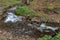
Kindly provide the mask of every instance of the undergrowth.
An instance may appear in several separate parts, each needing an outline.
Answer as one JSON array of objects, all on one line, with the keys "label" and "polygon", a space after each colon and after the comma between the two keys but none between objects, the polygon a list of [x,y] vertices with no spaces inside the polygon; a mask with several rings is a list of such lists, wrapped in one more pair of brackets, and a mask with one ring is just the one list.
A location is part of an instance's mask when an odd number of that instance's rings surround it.
[{"label": "undergrowth", "polygon": [[55,37],[47,36],[41,37],[43,38],[38,38],[38,40],[60,40],[60,31]]},{"label": "undergrowth", "polygon": [[27,6],[23,6],[18,8],[15,10],[15,13],[18,15],[26,15],[26,16],[30,15],[34,15],[36,13],[28,7]]}]

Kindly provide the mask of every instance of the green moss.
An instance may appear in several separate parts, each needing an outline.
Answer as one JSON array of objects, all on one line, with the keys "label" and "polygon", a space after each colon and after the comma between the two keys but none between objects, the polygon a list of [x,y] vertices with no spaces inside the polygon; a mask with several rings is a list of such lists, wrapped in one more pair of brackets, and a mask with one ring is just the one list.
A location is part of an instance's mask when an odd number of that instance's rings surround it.
[{"label": "green moss", "polygon": [[48,2],[50,0],[45,0],[45,2]]},{"label": "green moss", "polygon": [[52,40],[60,40],[60,31],[56,36],[51,39]]},{"label": "green moss", "polygon": [[38,38],[38,40],[60,40],[60,32],[54,37],[48,36],[50,37],[46,36],[42,37],[43,38]]},{"label": "green moss", "polygon": [[27,15],[25,16],[29,15],[38,16],[44,17],[44,18],[48,17],[48,15],[43,13],[37,13],[33,10],[31,9],[27,6],[23,6],[18,8],[15,10],[15,13],[18,15]]},{"label": "green moss", "polygon": [[51,36],[49,36],[45,35],[44,37],[40,38],[37,39],[39,40],[50,40],[51,38]]},{"label": "green moss", "polygon": [[0,40],[3,40],[1,37]]},{"label": "green moss", "polygon": [[18,8],[15,10],[15,13],[18,15],[27,15],[25,16],[29,15],[33,15],[35,12],[28,7],[27,6],[23,6]]},{"label": "green moss", "polygon": [[47,8],[45,9],[52,10],[56,7],[53,5],[49,5],[46,7]]}]

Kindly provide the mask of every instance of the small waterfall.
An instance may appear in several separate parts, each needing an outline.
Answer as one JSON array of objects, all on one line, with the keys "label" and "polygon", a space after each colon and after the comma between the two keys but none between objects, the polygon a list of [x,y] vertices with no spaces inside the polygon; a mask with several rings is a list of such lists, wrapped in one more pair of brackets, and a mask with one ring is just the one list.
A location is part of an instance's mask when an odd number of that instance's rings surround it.
[{"label": "small waterfall", "polygon": [[9,12],[4,22],[7,23],[8,22],[12,22],[13,23],[19,21],[23,21],[24,18],[25,20],[25,17],[21,16],[16,16],[14,13],[10,12]]},{"label": "small waterfall", "polygon": [[45,29],[47,33],[48,30],[49,33],[49,30],[55,31],[59,29],[59,27],[56,27],[48,26],[44,23],[41,23],[40,26],[37,26],[33,24],[28,24],[28,26],[32,26],[31,27],[36,29],[42,32],[43,32]]},{"label": "small waterfall", "polygon": [[26,17],[21,16],[17,16],[11,12],[9,12],[4,22],[6,23],[9,22],[14,22],[12,23],[19,21],[24,21],[22,20]]},{"label": "small waterfall", "polygon": [[48,26],[44,23],[42,23],[38,28],[38,30],[43,31],[44,29],[49,30],[49,29],[53,31],[60,29],[58,28],[60,27],[56,27]]},{"label": "small waterfall", "polygon": [[19,16],[15,15],[12,11],[13,11],[18,7],[16,6],[14,7],[13,7],[9,9],[8,8],[7,15],[7,16],[4,22],[7,23],[8,22],[12,22],[13,23],[19,21],[24,21],[22,20],[26,18],[23,16]]}]

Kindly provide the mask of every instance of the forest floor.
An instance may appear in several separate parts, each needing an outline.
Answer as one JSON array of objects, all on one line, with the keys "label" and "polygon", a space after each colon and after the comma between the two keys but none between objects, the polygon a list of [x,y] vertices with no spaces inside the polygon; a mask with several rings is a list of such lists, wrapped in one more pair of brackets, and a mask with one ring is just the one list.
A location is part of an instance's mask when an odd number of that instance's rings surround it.
[{"label": "forest floor", "polygon": [[[40,17],[42,17],[42,19],[44,22],[47,22],[47,21],[52,23],[60,23],[60,0],[34,0],[32,2],[30,2],[30,5],[26,5],[31,8],[31,9],[34,10],[36,13],[39,14]],[[31,37],[32,36],[26,35],[26,36],[23,35],[19,37],[19,36],[18,36],[14,34],[14,31],[15,33],[17,32],[15,30],[19,30],[18,28],[15,28],[14,27],[9,29],[8,27],[5,28],[5,27],[2,22],[0,22],[0,27],[3,26],[4,28],[2,29],[2,28],[0,28],[0,40],[38,40],[33,37]],[[5,11],[5,8],[8,8],[9,6],[13,6],[13,5],[20,5],[21,2],[20,2],[20,0],[0,0],[0,21],[4,16],[3,16],[3,11]],[[52,10],[50,8],[52,8]],[[56,11],[57,9],[58,11]],[[46,8],[48,8],[46,9]],[[32,18],[34,18],[32,17]],[[10,29],[12,29],[10,30]],[[55,9],[56,8],[56,9]],[[48,9],[48,10],[47,10]],[[9,30],[9,31],[8,31]],[[12,31],[13,30],[13,31]],[[13,32],[13,33],[12,33]]]}]

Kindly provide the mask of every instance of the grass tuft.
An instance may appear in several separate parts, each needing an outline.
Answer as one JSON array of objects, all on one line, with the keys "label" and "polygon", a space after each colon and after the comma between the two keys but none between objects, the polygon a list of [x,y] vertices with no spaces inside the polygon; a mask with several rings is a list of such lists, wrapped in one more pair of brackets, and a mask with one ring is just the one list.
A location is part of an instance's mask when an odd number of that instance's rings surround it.
[{"label": "grass tuft", "polygon": [[35,12],[28,7],[27,6],[23,6],[18,8],[15,10],[15,13],[18,15],[27,15],[25,16],[29,15],[33,15]]}]

